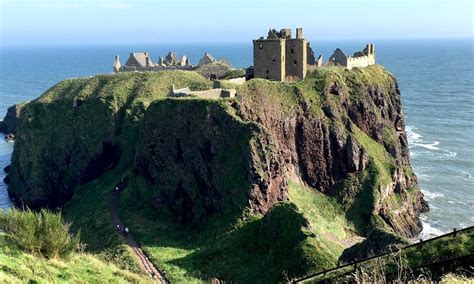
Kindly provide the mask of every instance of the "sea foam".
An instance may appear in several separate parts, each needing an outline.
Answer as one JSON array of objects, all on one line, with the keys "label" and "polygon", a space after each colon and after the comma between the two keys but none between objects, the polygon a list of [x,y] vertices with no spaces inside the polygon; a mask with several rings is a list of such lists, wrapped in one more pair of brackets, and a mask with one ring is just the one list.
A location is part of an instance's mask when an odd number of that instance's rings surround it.
[{"label": "sea foam", "polygon": [[439,229],[432,226],[427,222],[423,221],[422,220],[422,224],[423,228],[421,233],[420,236],[421,239],[427,239],[431,238],[444,234],[444,232]]}]

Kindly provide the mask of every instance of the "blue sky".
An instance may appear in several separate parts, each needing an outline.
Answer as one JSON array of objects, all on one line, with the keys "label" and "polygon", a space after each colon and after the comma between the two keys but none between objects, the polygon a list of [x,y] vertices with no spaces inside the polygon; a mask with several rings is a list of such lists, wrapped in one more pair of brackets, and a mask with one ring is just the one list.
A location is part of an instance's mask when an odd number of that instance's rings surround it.
[{"label": "blue sky", "polygon": [[0,45],[33,44],[79,44],[182,42],[243,42],[266,34],[269,28],[303,27],[306,38],[319,40],[332,39],[374,39],[397,38],[434,38],[473,37],[473,19],[474,9],[472,0],[352,0],[255,0],[249,1],[219,0],[138,0],[134,1],[128,0],[0,0]]}]

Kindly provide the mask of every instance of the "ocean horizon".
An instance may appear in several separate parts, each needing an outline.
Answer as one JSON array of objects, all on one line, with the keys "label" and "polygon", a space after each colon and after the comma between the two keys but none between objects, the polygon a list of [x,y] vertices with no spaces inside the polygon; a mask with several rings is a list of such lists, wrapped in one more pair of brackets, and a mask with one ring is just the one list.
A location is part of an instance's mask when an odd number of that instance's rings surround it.
[{"label": "ocean horizon", "polygon": [[[411,162],[419,181],[419,185],[431,207],[430,212],[422,216],[424,228],[421,238],[447,233],[454,228],[460,228],[474,225],[474,151],[472,144],[474,137],[474,56],[473,38],[463,39],[374,40],[377,64],[383,65],[397,78],[400,88],[411,157]],[[97,74],[112,73],[112,66],[115,55],[119,55],[124,64],[130,52],[148,51],[153,61],[157,62],[159,56],[164,57],[170,51],[177,51],[179,56],[186,54],[192,64],[196,64],[206,51],[218,58],[223,57],[228,59],[234,67],[242,68],[252,65],[252,42],[236,43],[173,43],[151,44],[75,45],[53,46],[0,46],[0,117],[4,116],[8,107],[16,103],[34,99],[58,82],[66,78],[92,76]],[[316,55],[322,54],[325,62],[336,48],[340,48],[348,55],[365,48],[366,40],[317,40],[310,43]],[[0,139],[0,167],[8,166],[13,146]],[[6,193],[6,185],[0,182],[0,208],[7,208],[11,206]],[[4,172],[0,171],[0,179],[3,180]]]}]

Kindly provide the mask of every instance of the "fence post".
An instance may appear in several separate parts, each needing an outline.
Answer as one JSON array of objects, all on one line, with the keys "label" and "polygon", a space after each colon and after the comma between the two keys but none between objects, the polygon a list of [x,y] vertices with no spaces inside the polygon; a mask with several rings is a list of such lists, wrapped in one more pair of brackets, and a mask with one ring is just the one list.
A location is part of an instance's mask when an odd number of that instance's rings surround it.
[{"label": "fence post", "polygon": [[457,232],[456,228],[453,228],[453,237],[456,237]]}]

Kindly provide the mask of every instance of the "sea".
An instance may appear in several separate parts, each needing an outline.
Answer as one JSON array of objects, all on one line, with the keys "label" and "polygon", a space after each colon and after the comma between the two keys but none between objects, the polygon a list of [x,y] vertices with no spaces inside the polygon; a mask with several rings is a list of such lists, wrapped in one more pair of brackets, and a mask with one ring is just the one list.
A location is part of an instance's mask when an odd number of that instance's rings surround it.
[{"label": "sea", "polygon": [[[423,231],[420,237],[426,238],[442,234],[452,230],[474,225],[474,39],[433,39],[431,40],[374,40],[377,63],[386,67],[398,80],[401,92],[412,165],[418,177],[420,187],[430,205],[430,212],[422,216]],[[148,51],[155,62],[171,50],[187,56],[194,65],[207,51],[217,58],[225,57],[236,67],[246,67],[252,64],[252,42],[242,43],[182,43],[63,46],[0,46],[0,118],[4,115],[8,107],[16,103],[31,100],[37,97],[57,82],[66,78],[90,76],[102,73],[111,73],[115,54],[119,55],[123,64],[126,60],[130,52]],[[337,46],[348,54],[362,49],[368,41],[361,40],[340,40],[324,41],[312,40],[311,44],[316,54],[322,54],[325,62]],[[0,138],[0,168],[9,164],[13,147]],[[2,183],[5,173],[0,169],[0,208],[8,208],[12,205],[6,193],[6,185]]]}]

